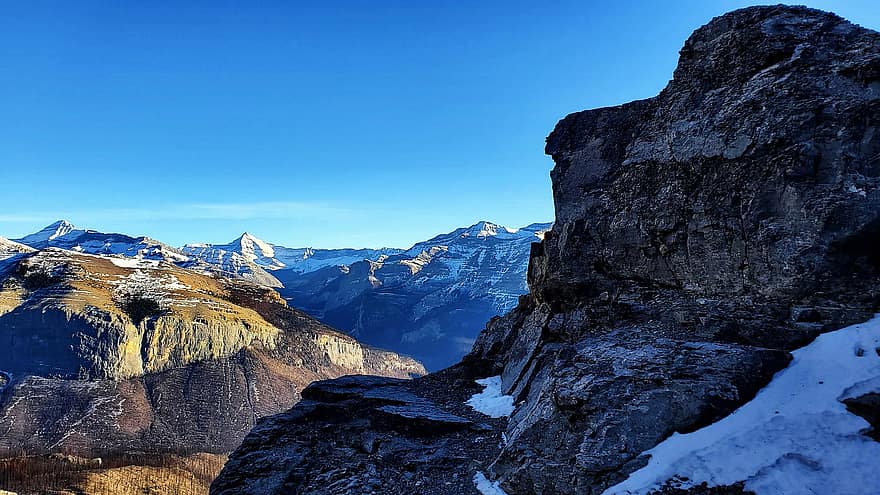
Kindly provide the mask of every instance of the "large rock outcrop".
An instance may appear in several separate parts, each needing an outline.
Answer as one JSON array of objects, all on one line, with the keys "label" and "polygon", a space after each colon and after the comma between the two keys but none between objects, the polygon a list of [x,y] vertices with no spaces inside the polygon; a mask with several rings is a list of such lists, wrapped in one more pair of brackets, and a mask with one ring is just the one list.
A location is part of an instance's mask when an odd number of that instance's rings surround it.
[{"label": "large rock outcrop", "polygon": [[[552,232],[532,248],[529,274],[530,292],[510,314],[491,321],[461,365],[441,374],[450,380],[501,374],[504,392],[513,395],[517,406],[504,428],[503,442],[491,451],[492,465],[459,463],[451,470],[432,460],[414,470],[438,493],[476,493],[469,481],[478,470],[511,494],[597,494],[647,462],[640,454],[673,433],[691,431],[719,419],[750,398],[790,361],[788,351],[807,343],[818,334],[870,318],[880,302],[880,64],[880,35],[831,14],[801,7],[749,7],[715,19],[688,38],[672,81],[658,96],[615,107],[580,112],[564,118],[548,138],[546,151],[557,162],[552,174],[557,219]],[[364,463],[337,465],[336,483],[293,483],[283,488],[261,482],[271,476],[316,480],[330,469],[322,464],[328,442],[317,440],[294,455],[288,443],[274,443],[278,435],[320,435],[303,418],[308,411],[297,408],[260,425],[232,458],[214,485],[215,493],[347,493],[339,487],[363,474]],[[359,418],[331,418],[351,443],[368,437],[379,429],[380,415],[366,410]],[[371,479],[378,479],[376,492],[394,493],[402,470],[399,452],[372,463]],[[261,458],[278,460],[267,471],[248,472],[251,462]],[[452,410],[455,392],[434,401]],[[326,401],[319,397],[309,407],[319,410]],[[400,427],[404,439],[413,437]]]},{"label": "large rock outcrop", "polygon": [[412,359],[364,345],[289,307],[276,291],[245,282],[216,278],[160,261],[91,255],[52,248],[20,256],[0,268],[0,411],[0,455],[65,451],[85,455],[132,452],[230,452],[261,417],[284,411],[299,400],[300,391],[312,381],[352,374],[374,374],[404,378],[425,373],[423,367]]}]

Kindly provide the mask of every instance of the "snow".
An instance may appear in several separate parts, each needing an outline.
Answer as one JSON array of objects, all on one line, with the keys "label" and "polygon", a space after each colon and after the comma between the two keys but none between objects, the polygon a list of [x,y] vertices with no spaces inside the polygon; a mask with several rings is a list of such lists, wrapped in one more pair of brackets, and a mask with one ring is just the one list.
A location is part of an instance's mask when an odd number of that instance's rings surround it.
[{"label": "snow", "polygon": [[726,485],[745,480],[745,488],[761,495],[831,493],[839,495],[865,495],[878,493],[876,476],[880,463],[880,443],[860,433],[870,426],[864,419],[848,412],[840,400],[880,389],[880,315],[869,321],[819,336],[814,342],[794,352],[794,360],[782,371],[751,401],[727,417],[707,427],[686,435],[675,434],[646,453],[652,456],[647,466],[631,474],[624,482],[605,490],[605,494],[644,494],[676,476],[689,478],[681,486],[686,488],[705,481],[711,486]]},{"label": "snow", "polygon": [[490,480],[481,472],[477,472],[473,479],[476,489],[483,495],[507,495],[507,493],[501,488],[499,483]]},{"label": "snow", "polygon": [[847,190],[850,193],[857,194],[861,196],[862,197],[866,197],[866,192],[865,190],[854,185],[850,185]]},{"label": "snow", "polygon": [[500,375],[488,378],[476,380],[477,383],[485,387],[483,391],[472,396],[466,403],[475,410],[493,418],[505,417],[510,415],[514,411],[513,397],[502,393],[502,384]]},{"label": "snow", "polygon": [[159,261],[155,260],[150,260],[131,258],[107,257],[115,266],[125,268],[155,268],[159,266]]}]

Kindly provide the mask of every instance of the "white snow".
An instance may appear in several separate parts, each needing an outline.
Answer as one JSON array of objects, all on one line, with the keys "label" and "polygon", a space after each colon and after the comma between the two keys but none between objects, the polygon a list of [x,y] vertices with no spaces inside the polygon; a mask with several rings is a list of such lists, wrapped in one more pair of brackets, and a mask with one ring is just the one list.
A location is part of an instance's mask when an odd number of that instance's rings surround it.
[{"label": "white snow", "polygon": [[690,434],[676,434],[645,453],[652,455],[648,465],[632,474],[627,480],[606,490],[605,494],[643,494],[676,476],[689,478],[680,485],[686,487],[705,482],[714,487],[745,480],[745,488],[760,495],[833,493],[837,495],[876,495],[878,491],[877,474],[880,469],[880,443],[860,433],[870,426],[866,420],[847,411],[840,400],[880,389],[880,315],[869,321],[819,336],[813,343],[793,352],[794,358],[754,399],[724,419]]},{"label": "white snow", "polygon": [[133,258],[107,257],[116,266],[124,268],[155,268],[159,266],[159,260],[149,260]]},{"label": "white snow", "polygon": [[847,190],[850,193],[857,194],[863,197],[866,197],[866,192],[865,190],[854,185],[850,185]]},{"label": "white snow", "polygon": [[502,384],[500,375],[488,378],[476,380],[477,383],[485,387],[483,391],[472,396],[466,403],[475,410],[493,418],[509,416],[514,411],[513,397],[502,393]]},{"label": "white snow", "polygon": [[473,479],[476,489],[483,495],[507,495],[507,493],[501,488],[499,483],[490,480],[481,472],[477,472]]}]

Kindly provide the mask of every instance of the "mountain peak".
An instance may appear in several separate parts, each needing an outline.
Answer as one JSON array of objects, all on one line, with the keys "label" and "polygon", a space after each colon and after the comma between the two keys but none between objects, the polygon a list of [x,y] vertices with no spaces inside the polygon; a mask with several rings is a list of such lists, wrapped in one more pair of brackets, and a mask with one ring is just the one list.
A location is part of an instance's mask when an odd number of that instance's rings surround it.
[{"label": "mountain peak", "polygon": [[503,236],[518,233],[520,229],[513,229],[489,221],[483,220],[467,228],[462,232],[461,237],[468,237],[483,238]]},{"label": "mountain peak", "polygon": [[260,239],[248,232],[245,232],[236,240],[232,244],[240,247],[242,256],[243,255],[252,261],[260,257],[274,258],[275,252],[272,245]]},{"label": "mountain peak", "polygon": [[46,247],[49,242],[78,230],[71,222],[61,219],[45,227],[37,232],[15,240],[21,243],[32,247],[41,248]]},{"label": "mountain peak", "polygon": [[486,237],[494,237],[500,232],[506,231],[511,232],[510,229],[488,221],[484,221],[478,222],[467,229],[462,235],[463,237],[470,236],[481,238]]},{"label": "mountain peak", "polygon": [[69,233],[77,229],[72,223],[65,219],[61,219],[49,225],[40,231],[43,232],[51,232],[51,234],[47,239],[50,240],[60,237]]}]

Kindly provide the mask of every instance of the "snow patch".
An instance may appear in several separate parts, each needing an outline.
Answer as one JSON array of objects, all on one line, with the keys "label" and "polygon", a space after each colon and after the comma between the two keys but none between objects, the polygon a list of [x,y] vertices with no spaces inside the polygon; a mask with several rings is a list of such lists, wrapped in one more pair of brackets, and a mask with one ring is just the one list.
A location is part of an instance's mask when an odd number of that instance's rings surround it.
[{"label": "snow patch", "polygon": [[866,197],[866,192],[865,190],[854,185],[850,185],[847,190],[849,193],[856,194],[862,197]]},{"label": "snow patch", "polygon": [[507,493],[501,488],[499,483],[490,480],[481,472],[477,472],[473,479],[476,489],[483,495],[507,495]]},{"label": "snow patch", "polygon": [[880,450],[880,443],[860,433],[870,426],[864,419],[848,412],[841,400],[847,397],[880,390],[880,355],[874,350],[880,347],[880,314],[870,321],[819,336],[814,342],[792,353],[794,360],[750,401],[727,417],[707,427],[685,435],[675,434],[646,453],[651,456],[649,463],[621,483],[606,490],[604,494],[644,494],[675,477],[686,477],[688,481],[678,481],[679,486],[686,488],[705,482],[711,486],[726,485],[745,480],[745,488],[760,495],[832,493],[840,495],[876,495]]},{"label": "snow patch", "polygon": [[485,387],[483,391],[472,396],[466,403],[475,410],[488,416],[496,418],[509,416],[514,411],[513,397],[508,395],[503,395],[501,377],[495,376],[475,381]]},{"label": "snow patch", "polygon": [[138,268],[157,268],[160,264],[158,260],[150,260],[133,258],[129,258],[107,257],[117,267],[137,269]]}]

